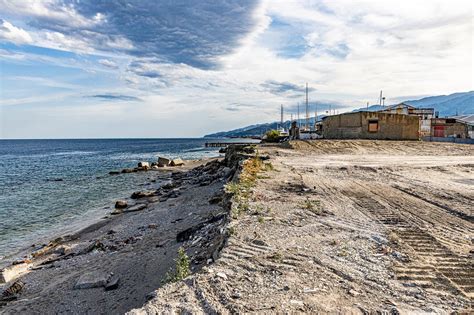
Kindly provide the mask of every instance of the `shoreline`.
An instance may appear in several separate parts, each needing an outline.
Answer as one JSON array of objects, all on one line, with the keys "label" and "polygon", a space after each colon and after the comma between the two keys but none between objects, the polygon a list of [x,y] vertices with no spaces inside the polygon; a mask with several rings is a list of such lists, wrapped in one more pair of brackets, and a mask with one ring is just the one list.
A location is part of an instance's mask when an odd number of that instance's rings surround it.
[{"label": "shoreline", "polygon": [[[111,215],[74,232],[53,240],[29,259],[12,266],[11,279],[6,283],[0,284],[2,291],[18,281],[25,285],[21,292],[10,301],[0,300],[0,311],[8,313],[41,311],[47,308],[52,314],[71,311],[100,313],[113,312],[123,313],[146,302],[147,294],[160,287],[167,274],[173,267],[178,248],[184,245],[192,262],[191,269],[194,271],[199,269],[215,256],[215,252],[220,249],[225,239],[221,226],[228,221],[227,200],[223,188],[225,183],[233,177],[237,166],[229,167],[226,160],[221,158],[206,158],[193,161],[182,167],[172,167],[150,173],[154,174],[152,181],[158,176],[166,173],[166,179],[162,181],[153,193],[146,191],[136,199],[126,198],[128,205],[121,214]],[[87,284],[88,289],[82,289],[80,283],[83,275],[89,275],[91,279],[108,279],[100,283]],[[103,287],[115,276],[119,278],[119,284],[112,290]],[[84,299],[88,301],[84,306],[76,309],[79,299]],[[140,279],[150,279],[144,283]],[[58,305],[59,301],[69,301]]]},{"label": "shoreline", "polygon": [[[111,215],[114,209],[114,202],[118,200],[126,200],[133,201],[130,196],[117,196],[110,201],[107,205],[84,211],[84,216],[74,218],[69,222],[62,222],[60,226],[56,226],[50,227],[49,231],[39,235],[33,235],[29,238],[35,237],[39,237],[36,242],[28,241],[24,241],[22,245],[0,257],[0,270],[12,264],[13,262],[31,258],[32,253],[44,247],[58,239],[63,239],[63,242],[72,241],[81,237],[81,235],[92,232],[105,225],[109,224],[116,216]],[[185,165],[177,167],[170,167],[155,169],[150,169],[146,171],[140,171],[144,177],[144,181],[146,181],[149,189],[157,189],[171,179],[170,174],[177,171],[188,171],[197,166],[205,164],[221,157],[205,157],[200,159],[185,160]],[[150,181],[145,176],[145,174],[153,174],[154,179]],[[132,191],[138,191],[144,188],[142,184],[137,186]],[[107,171],[107,175],[103,175],[108,177],[117,176],[109,173],[115,171]],[[128,173],[123,173],[119,176],[128,176]]]}]

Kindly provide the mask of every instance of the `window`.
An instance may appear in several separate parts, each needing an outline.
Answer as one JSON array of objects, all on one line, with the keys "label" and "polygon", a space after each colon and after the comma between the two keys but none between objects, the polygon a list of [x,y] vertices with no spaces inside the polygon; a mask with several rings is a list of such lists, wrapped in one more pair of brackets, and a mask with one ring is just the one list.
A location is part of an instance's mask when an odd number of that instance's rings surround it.
[{"label": "window", "polygon": [[369,120],[368,125],[368,132],[378,132],[378,121],[376,120]]}]

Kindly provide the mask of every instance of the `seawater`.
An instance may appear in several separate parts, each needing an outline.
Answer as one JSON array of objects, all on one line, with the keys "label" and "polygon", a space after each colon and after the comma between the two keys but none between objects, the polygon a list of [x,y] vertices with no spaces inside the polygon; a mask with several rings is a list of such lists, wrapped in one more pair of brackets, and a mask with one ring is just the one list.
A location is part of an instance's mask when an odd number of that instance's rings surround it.
[{"label": "seawater", "polygon": [[142,172],[112,176],[108,175],[109,171],[135,167],[138,161],[156,161],[158,156],[175,157],[190,159],[218,156],[218,148],[204,148],[204,143],[210,139],[76,139],[74,140],[0,140],[0,258],[73,226],[84,224],[94,218],[96,219],[111,211],[103,208],[113,205],[114,200],[128,196],[147,182],[152,173]]}]

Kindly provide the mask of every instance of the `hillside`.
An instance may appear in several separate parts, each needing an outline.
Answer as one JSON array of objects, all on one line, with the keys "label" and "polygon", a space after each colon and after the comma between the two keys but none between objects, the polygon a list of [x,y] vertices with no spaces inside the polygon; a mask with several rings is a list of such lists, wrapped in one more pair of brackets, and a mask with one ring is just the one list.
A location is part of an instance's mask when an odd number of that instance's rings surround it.
[{"label": "hillside", "polygon": [[[427,97],[417,100],[408,100],[403,102],[416,107],[431,107],[439,112],[440,117],[470,114],[474,114],[474,91],[469,91],[447,95],[433,96]],[[279,122],[273,122],[271,123],[266,123],[249,126],[233,130],[220,132],[207,135],[205,137],[219,138],[224,137],[243,137],[260,136],[268,130],[279,128]],[[367,108],[366,107],[353,110],[354,111],[376,111],[381,110],[384,106],[376,105],[372,105]],[[290,124],[290,121],[286,121],[283,127],[288,128]],[[310,120],[310,124],[314,125],[314,116]],[[304,120],[302,119],[299,121],[304,125]],[[318,120],[322,118],[324,116],[318,116]]]}]

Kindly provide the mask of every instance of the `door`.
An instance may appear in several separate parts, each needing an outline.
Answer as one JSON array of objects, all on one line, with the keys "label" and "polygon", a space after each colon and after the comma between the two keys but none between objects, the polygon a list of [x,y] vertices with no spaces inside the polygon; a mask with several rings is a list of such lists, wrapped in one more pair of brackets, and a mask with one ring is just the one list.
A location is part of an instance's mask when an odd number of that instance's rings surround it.
[{"label": "door", "polygon": [[445,126],[434,126],[434,137],[444,137],[444,132]]}]

